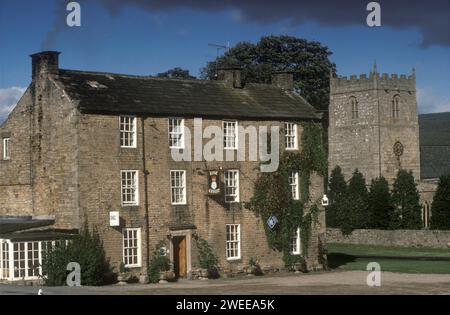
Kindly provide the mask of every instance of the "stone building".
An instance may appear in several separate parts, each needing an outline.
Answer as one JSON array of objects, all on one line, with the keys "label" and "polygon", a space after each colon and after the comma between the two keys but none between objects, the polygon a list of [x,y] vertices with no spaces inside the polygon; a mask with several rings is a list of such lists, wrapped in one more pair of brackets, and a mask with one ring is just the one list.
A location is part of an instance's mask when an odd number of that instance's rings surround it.
[{"label": "stone building", "polygon": [[[221,267],[226,271],[240,271],[254,258],[265,268],[283,268],[282,254],[269,248],[264,230],[265,222],[243,206],[252,197],[254,184],[260,172],[261,160],[208,161],[187,148],[199,144],[188,135],[197,131],[195,122],[202,118],[203,128],[214,126],[225,134],[221,140],[224,152],[235,158],[239,143],[246,142],[237,133],[238,127],[280,126],[280,154],[285,150],[301,150],[302,121],[320,121],[320,117],[310,105],[293,91],[293,76],[288,73],[274,74],[273,85],[242,84],[239,69],[221,69],[218,81],[191,81],[160,79],[125,75],[59,69],[59,52],[42,52],[32,56],[32,82],[22,98],[0,129],[2,159],[0,163],[0,277],[7,280],[34,279],[38,273],[42,250],[54,242],[76,233],[85,226],[96,229],[104,243],[106,253],[116,270],[121,262],[138,274],[146,274],[149,257],[159,242],[163,241],[176,273],[181,277],[189,277],[199,265],[196,241],[200,238],[207,240],[219,258]],[[319,268],[319,241],[324,233],[324,212],[321,207],[320,224],[314,227],[306,260],[310,268]],[[311,200],[319,200],[323,194],[323,179],[314,173],[311,188]],[[293,230],[292,253],[300,255],[300,234]],[[175,162],[173,151],[187,153],[192,161]],[[298,196],[298,174],[292,174],[293,197]],[[202,139],[199,145],[205,145],[208,139]],[[209,185],[212,178],[218,185]]]},{"label": "stone building", "polygon": [[416,76],[414,69],[412,75],[378,74],[376,65],[369,75],[332,78],[330,84],[331,88],[329,136],[329,172],[339,165],[348,180],[356,168],[365,176],[368,185],[372,179],[384,176],[392,185],[400,169],[411,170],[417,182],[422,201],[424,227],[429,227],[430,217],[430,206],[437,187],[437,182],[440,176],[450,174],[450,117],[448,113],[427,115],[417,115]]}]

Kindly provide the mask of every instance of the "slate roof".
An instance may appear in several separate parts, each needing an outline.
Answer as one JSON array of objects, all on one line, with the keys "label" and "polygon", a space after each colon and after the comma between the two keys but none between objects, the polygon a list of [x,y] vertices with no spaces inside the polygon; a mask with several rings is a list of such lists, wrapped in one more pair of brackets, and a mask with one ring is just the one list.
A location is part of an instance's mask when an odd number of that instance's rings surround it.
[{"label": "slate roof", "polygon": [[153,115],[163,116],[172,115],[181,115],[188,117],[234,118],[271,120],[282,119],[288,120],[303,119],[308,120],[312,119],[319,120],[320,116],[316,113],[315,109],[296,93],[283,90],[272,85],[258,84],[248,84],[243,88],[235,88],[227,87],[223,82],[199,80],[176,80],[115,74],[77,71],[71,70],[59,70],[59,80],[71,98],[79,101],[79,111],[87,113]]},{"label": "slate roof", "polygon": [[450,174],[450,112],[446,113],[430,114],[419,115],[420,140],[421,156],[421,177],[424,179],[431,179]]}]

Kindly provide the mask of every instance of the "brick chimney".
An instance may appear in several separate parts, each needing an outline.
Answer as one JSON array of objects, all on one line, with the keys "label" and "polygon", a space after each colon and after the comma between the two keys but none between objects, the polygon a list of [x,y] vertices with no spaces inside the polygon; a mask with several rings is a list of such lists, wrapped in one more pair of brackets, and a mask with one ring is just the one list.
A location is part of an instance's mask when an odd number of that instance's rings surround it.
[{"label": "brick chimney", "polygon": [[227,86],[234,88],[242,88],[242,68],[238,67],[228,67],[226,68],[219,68],[218,71],[218,79],[219,81],[223,81]]},{"label": "brick chimney", "polygon": [[39,77],[44,77],[57,75],[59,72],[59,58],[60,52],[54,51],[45,51],[43,52],[37,53],[30,56],[32,59],[32,76],[33,80]]},{"label": "brick chimney", "polygon": [[272,85],[276,86],[282,89],[291,91],[294,90],[294,72],[292,71],[277,71],[279,72],[274,72],[272,75]]}]

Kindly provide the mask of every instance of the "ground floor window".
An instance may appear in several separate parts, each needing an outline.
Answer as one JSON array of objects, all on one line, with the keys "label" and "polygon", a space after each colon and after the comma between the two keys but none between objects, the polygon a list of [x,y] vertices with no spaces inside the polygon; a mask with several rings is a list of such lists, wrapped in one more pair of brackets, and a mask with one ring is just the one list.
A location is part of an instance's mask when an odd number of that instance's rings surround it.
[{"label": "ground floor window", "polygon": [[290,250],[292,255],[301,255],[301,241],[300,232],[300,228],[299,228],[295,230],[291,238],[291,243]]},{"label": "ground floor window", "polygon": [[64,240],[52,241],[38,241],[16,242],[0,239],[0,280],[7,280],[11,281],[20,280],[37,280],[42,274],[42,259],[48,249],[65,244],[69,241]]},{"label": "ground floor window", "polygon": [[226,226],[226,234],[227,238],[226,245],[226,249],[227,259],[229,260],[240,259],[241,257],[241,246],[240,225],[238,224],[230,224]]},{"label": "ground floor window", "polygon": [[123,260],[125,267],[130,268],[134,268],[141,267],[141,229],[132,228],[128,229],[123,229]]}]

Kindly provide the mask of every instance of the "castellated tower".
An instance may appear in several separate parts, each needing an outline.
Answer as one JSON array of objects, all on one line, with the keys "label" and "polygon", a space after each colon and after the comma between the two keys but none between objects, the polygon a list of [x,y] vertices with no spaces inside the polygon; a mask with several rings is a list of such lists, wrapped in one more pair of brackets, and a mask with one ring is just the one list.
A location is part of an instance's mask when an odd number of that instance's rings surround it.
[{"label": "castellated tower", "polygon": [[330,173],[338,164],[341,168],[347,180],[351,177],[354,170],[358,169],[365,177],[368,185],[372,179],[383,176],[392,184],[399,169],[412,170],[416,180],[420,180],[420,166],[419,131],[416,94],[416,81],[414,68],[411,76],[401,75],[402,76],[384,74],[380,76],[375,65],[373,71],[368,75],[335,78],[331,78],[331,96],[329,114],[329,169]]}]

